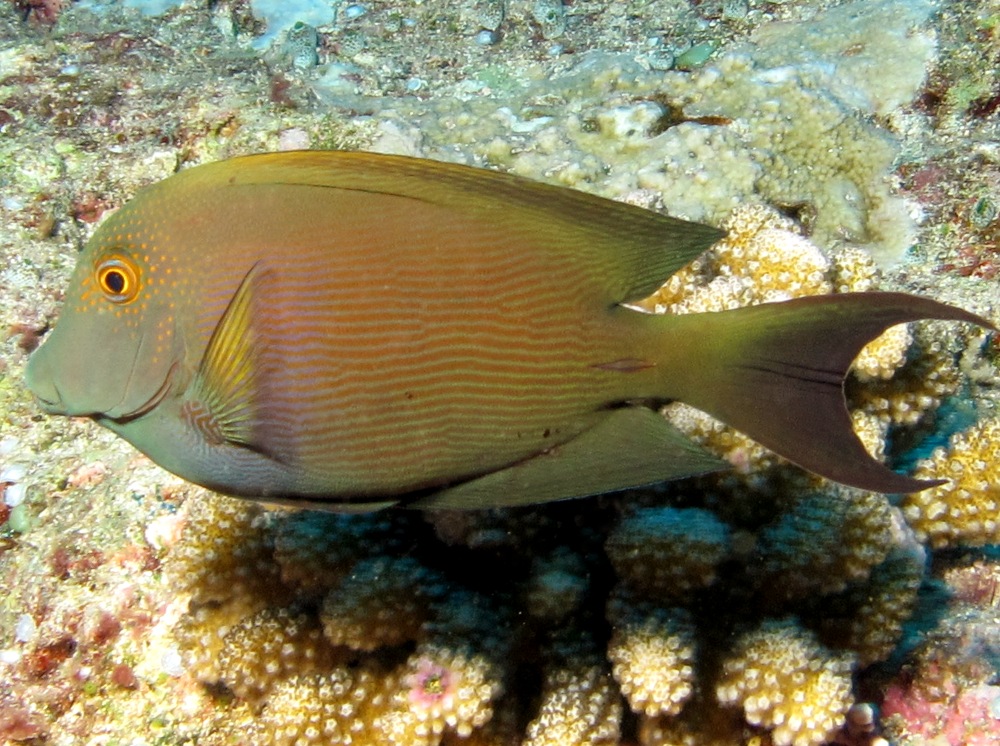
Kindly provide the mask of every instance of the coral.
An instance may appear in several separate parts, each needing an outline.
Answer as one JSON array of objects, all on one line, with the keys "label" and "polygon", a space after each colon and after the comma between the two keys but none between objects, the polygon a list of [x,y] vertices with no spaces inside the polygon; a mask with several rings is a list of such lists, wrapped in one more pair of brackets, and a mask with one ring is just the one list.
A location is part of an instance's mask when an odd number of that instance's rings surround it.
[{"label": "coral", "polygon": [[254,733],[262,742],[300,746],[311,743],[333,746],[370,743],[391,743],[400,746],[432,746],[439,743],[444,733],[452,732],[464,739],[491,719],[493,698],[498,694],[496,682],[490,679],[488,667],[482,660],[432,646],[426,646],[414,652],[404,664],[389,668],[370,663],[357,667],[335,667],[319,672],[293,675],[276,683],[254,727]]},{"label": "coral", "polygon": [[886,694],[883,715],[888,730],[904,743],[921,742],[939,744],[943,746],[992,746],[1000,740],[1000,718],[996,717],[997,708],[1000,704],[1000,686],[981,684],[960,690],[945,702],[937,701],[918,691],[909,691],[900,687],[891,687]]},{"label": "coral", "polygon": [[[879,370],[885,370],[882,362],[870,371],[878,373],[862,382],[848,379],[849,399],[853,406],[874,418],[886,429],[892,426],[914,426],[920,424],[948,398],[957,392],[961,378],[955,357],[941,341],[928,339],[928,334],[918,327],[912,348],[920,352],[885,380]],[[901,326],[887,331],[875,344]]]},{"label": "coral", "polygon": [[[448,733],[466,737],[492,720],[494,700],[505,690],[513,631],[502,609],[480,594],[465,590],[409,555],[397,540],[422,523],[411,515],[343,516],[282,512],[270,514],[251,504],[215,498],[194,498],[190,505],[214,519],[204,524],[189,524],[167,564],[175,574],[187,572],[200,552],[206,568],[183,578],[191,597],[190,608],[174,632],[189,672],[205,684],[220,684],[261,713],[252,728],[260,738],[278,743],[328,743],[387,742],[416,746],[434,746]],[[261,582],[253,582],[233,567],[243,560]],[[283,606],[281,602],[299,598],[299,606]],[[510,720],[504,717],[495,728],[501,730]]]},{"label": "coral", "polygon": [[[682,313],[715,311],[803,296],[835,292],[863,292],[879,288],[880,272],[869,254],[856,248],[841,248],[829,257],[798,233],[795,224],[772,209],[755,203],[736,207],[722,223],[727,235],[700,257],[674,275],[655,293],[637,304],[641,309],[661,313]],[[914,425],[954,390],[954,360],[929,341],[928,354],[904,368],[915,337],[908,325],[900,325],[887,330],[861,350],[852,368],[851,387],[857,429],[869,451],[882,457],[891,424]],[[663,410],[668,419],[689,438],[732,463],[736,474],[761,475],[783,461],[741,433],[682,403],[672,403]]]},{"label": "coral", "polygon": [[697,508],[679,509],[666,507],[640,509],[622,519],[608,537],[606,544],[607,555],[622,581],[644,596],[662,599],[678,596],[693,589],[710,585],[715,578],[716,567],[729,556],[729,530],[711,512]]},{"label": "coral", "polygon": [[797,233],[793,222],[767,207],[755,203],[736,207],[722,223],[726,236],[688,266],[671,276],[661,288],[637,305],[656,312],[684,313],[722,310],[809,295],[828,293],[832,288],[828,277],[830,262],[816,246]]},{"label": "coral", "polygon": [[867,577],[873,567],[883,561],[889,549],[892,533],[891,507],[884,495],[832,486],[822,492],[804,495],[793,502],[777,520],[763,528],[758,535],[752,572],[763,592],[773,598],[801,598],[817,593],[829,593],[841,590],[850,582]]},{"label": "coral", "polygon": [[669,609],[643,604],[622,608],[623,604],[610,601],[609,606],[609,618],[614,628],[608,646],[607,655],[612,665],[614,677],[633,711],[649,716],[662,715],[677,715],[694,692],[696,652],[695,625],[688,611],[679,608]]},{"label": "coral", "polygon": [[274,539],[268,528],[269,514],[261,506],[201,491],[196,493],[184,504],[188,519],[183,541],[174,548],[164,569],[174,580],[180,589],[190,591],[196,603],[237,603],[255,609],[262,605],[261,599],[277,600],[288,596],[287,590],[280,582],[277,567],[272,560]]},{"label": "coral", "polygon": [[[857,248],[841,248],[828,257],[813,243],[800,235],[795,224],[772,209],[761,205],[748,204],[736,207],[721,224],[727,235],[690,265],[674,275],[652,296],[639,304],[648,310],[675,313],[714,311],[831,292],[863,292],[879,288],[880,273],[870,254]],[[903,363],[912,340],[908,326],[901,325],[888,330],[864,348],[855,361],[853,371],[861,379],[888,379]]]},{"label": "coral", "polygon": [[528,725],[524,746],[611,746],[617,743],[621,707],[610,674],[599,666],[568,668],[547,675],[539,713]]},{"label": "coral", "polygon": [[724,660],[716,693],[721,704],[741,706],[748,722],[770,728],[775,746],[817,746],[829,738],[840,725],[852,703],[851,686],[851,661],[849,657],[829,651],[792,619],[767,621],[738,640],[733,650]]},{"label": "coral", "polygon": [[291,514],[277,524],[274,534],[274,558],[280,568],[281,580],[296,589],[298,594],[310,600],[319,599],[331,588],[337,585],[351,570],[360,557],[392,553],[412,541],[411,524],[397,517],[394,521],[385,513],[355,514],[342,515],[327,513],[302,511]]},{"label": "coral", "polygon": [[333,745],[350,743],[357,731],[365,727],[359,719],[357,704],[348,692],[359,690],[356,680],[347,669],[336,669],[322,674],[296,675],[277,684],[259,720],[255,723],[253,735],[261,742],[272,743],[276,746],[304,746],[308,744],[328,744]]},{"label": "coral", "polygon": [[[1000,616],[992,593],[986,597],[974,597],[958,604],[952,609],[941,609],[944,615],[939,624],[922,637],[907,658],[907,664],[886,687],[882,716],[886,734],[895,744],[932,743],[944,746],[983,746],[996,743],[1000,735],[1000,720],[997,716],[1000,705],[1000,688],[996,685],[1000,644]],[[990,563],[994,572],[996,563],[994,558]]]},{"label": "coral", "polygon": [[223,637],[216,664],[220,673],[220,680],[241,699],[254,703],[263,701],[277,682],[293,674],[304,674],[329,668],[335,657],[332,647],[324,640],[322,631],[313,616],[284,608],[267,608],[256,614],[246,617],[229,629]]},{"label": "coral", "polygon": [[546,661],[540,704],[537,713],[528,725],[522,746],[612,746],[618,743],[620,722],[622,711],[620,699],[611,674],[596,647],[585,631],[568,628],[556,633]]},{"label": "coral", "polygon": [[783,461],[780,457],[739,431],[734,429],[705,413],[686,404],[675,402],[664,407],[662,412],[669,421],[689,439],[728,461],[733,467],[733,474],[747,478],[765,471],[770,467]]},{"label": "coral", "polygon": [[[256,741],[281,746],[305,746],[310,743],[319,746],[347,746],[358,743],[377,742],[381,735],[373,723],[387,712],[389,699],[399,684],[399,674],[364,667],[357,669],[338,667],[323,672],[293,676],[277,683],[260,716],[253,724],[251,731]],[[428,739],[398,740],[399,746],[426,746]]]},{"label": "coral", "polygon": [[884,561],[872,569],[870,576],[865,581],[852,584],[845,592],[826,601],[820,624],[829,643],[853,651],[862,667],[888,658],[903,635],[903,626],[912,616],[920,587],[925,575],[926,551],[913,541],[893,546]]},{"label": "coral", "polygon": [[223,683],[236,695],[252,704],[260,704],[276,684],[294,673],[303,674],[328,669],[337,658],[334,649],[323,637],[322,630],[313,616],[288,608],[270,607],[253,614],[240,616],[227,607],[200,607],[186,618],[174,635],[185,651],[187,668],[204,683]]},{"label": "coral", "polygon": [[572,551],[567,547],[558,547],[552,553],[534,558],[528,581],[522,590],[525,606],[532,616],[552,622],[561,621],[579,608],[588,589],[587,568],[585,561],[579,554]]},{"label": "coral", "polygon": [[338,585],[331,587],[323,602],[320,615],[326,637],[334,644],[343,645],[359,651],[370,651],[383,647],[403,644],[417,639],[431,612],[431,603],[447,591],[447,585],[412,558],[378,557],[357,562],[348,576]]},{"label": "coral", "polygon": [[[395,694],[397,707],[407,710],[417,732],[440,736],[448,728],[460,736],[465,737],[492,718],[492,702],[503,690],[500,669],[496,662],[482,655],[450,641],[446,644],[430,643],[418,646],[405,665],[402,689]],[[385,728],[392,744],[401,742],[390,729]]]},{"label": "coral", "polygon": [[696,699],[684,708],[682,713],[675,717],[640,717],[639,740],[640,746],[733,746],[737,745],[772,746],[773,742],[768,735],[748,726],[737,710],[700,699]]},{"label": "coral", "polygon": [[907,495],[901,505],[906,519],[921,540],[929,542],[935,548],[960,545],[971,546],[1000,543],[1000,417],[984,418],[968,429],[953,436],[946,447],[937,448],[930,457],[918,463],[914,476],[923,479],[946,479],[945,483],[927,490]]}]

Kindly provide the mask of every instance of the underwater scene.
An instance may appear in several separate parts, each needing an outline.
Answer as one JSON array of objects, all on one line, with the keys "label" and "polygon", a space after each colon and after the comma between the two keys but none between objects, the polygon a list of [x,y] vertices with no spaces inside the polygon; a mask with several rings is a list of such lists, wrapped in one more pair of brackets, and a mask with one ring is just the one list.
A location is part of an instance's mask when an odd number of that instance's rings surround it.
[{"label": "underwater scene", "polygon": [[[0,0],[0,743],[46,746],[988,746],[1000,743],[1000,338],[1000,190],[1000,0]],[[270,333],[277,351],[305,349],[295,301],[328,280],[334,294],[365,288],[357,316],[375,329],[424,317],[428,296],[461,302],[462,343],[502,357],[497,335],[534,340],[552,381],[632,334],[579,315],[592,285],[647,343],[646,329],[701,329],[677,336],[675,390],[640,387],[661,361],[623,354],[596,359],[575,389],[554,388],[550,401],[525,388],[523,415],[546,443],[516,458],[503,452],[511,392],[494,388],[458,407],[463,461],[446,480],[426,468],[425,425],[407,401],[431,391],[366,357],[360,380],[404,380],[405,396],[381,403],[378,430],[333,499],[262,502],[213,492],[253,493],[260,457],[295,466],[288,442],[336,427],[374,429],[373,421],[309,395],[308,368],[293,395],[269,387],[292,358],[243,350]],[[766,370],[718,384],[720,366],[750,355],[760,324],[714,334],[687,318],[770,318],[764,304],[832,310],[802,343],[806,360],[844,339],[862,339],[851,352],[841,439],[822,406],[756,429],[780,415],[784,393],[756,387]],[[353,224],[387,226],[415,244],[451,248],[446,261],[320,271],[319,235]],[[258,177],[242,164],[344,164],[361,199],[324,218],[283,192],[233,197]],[[593,431],[541,430],[532,413],[602,407],[590,380],[628,381]],[[478,477],[504,465],[572,457],[560,473],[529,471],[547,503]],[[289,254],[251,261],[235,296],[215,280],[253,239],[288,235]],[[298,396],[313,408],[276,426],[265,448],[246,414]],[[356,483],[417,487],[409,509],[376,498],[350,500]],[[163,415],[171,385],[187,376],[202,400]],[[573,349],[543,349],[536,327],[576,329]],[[382,197],[416,174],[411,213]],[[485,238],[468,227],[491,211],[505,229]],[[202,439],[183,449],[172,438],[181,417]],[[148,233],[171,252],[131,260]],[[135,405],[137,380],[163,368],[151,392]],[[220,443],[246,460],[196,460]],[[80,320],[89,314],[120,321],[112,335]],[[323,440],[308,457],[324,463],[343,456]],[[136,436],[130,427],[158,416],[164,427]],[[144,311],[162,300],[170,320],[154,323]],[[792,384],[824,372],[801,363]],[[316,493],[333,483],[294,475]],[[534,241],[567,251],[538,257]],[[261,152],[276,156],[199,167]],[[726,391],[742,408],[713,406]],[[494,258],[478,266],[462,252]]]}]

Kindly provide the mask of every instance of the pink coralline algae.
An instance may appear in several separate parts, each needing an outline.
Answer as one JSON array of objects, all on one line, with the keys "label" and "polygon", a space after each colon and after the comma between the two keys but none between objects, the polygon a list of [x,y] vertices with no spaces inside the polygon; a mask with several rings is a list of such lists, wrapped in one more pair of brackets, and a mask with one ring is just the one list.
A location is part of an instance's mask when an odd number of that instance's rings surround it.
[{"label": "pink coralline algae", "polygon": [[67,3],[62,0],[12,0],[14,7],[24,15],[25,19],[35,23],[49,25],[54,24]]},{"label": "pink coralline algae", "polygon": [[906,723],[900,730],[901,743],[910,743],[909,739],[921,737],[941,746],[996,746],[1000,741],[1000,686],[984,684],[965,689],[955,688],[948,695],[940,696],[921,690],[915,685],[893,684],[887,691],[883,704],[882,716],[886,723],[898,718]]}]

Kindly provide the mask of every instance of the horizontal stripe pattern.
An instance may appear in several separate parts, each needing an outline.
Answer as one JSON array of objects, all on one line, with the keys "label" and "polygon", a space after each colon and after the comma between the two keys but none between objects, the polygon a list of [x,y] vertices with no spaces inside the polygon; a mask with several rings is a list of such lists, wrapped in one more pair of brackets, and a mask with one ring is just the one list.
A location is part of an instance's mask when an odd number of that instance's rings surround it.
[{"label": "horizontal stripe pattern", "polygon": [[607,311],[602,278],[620,273],[613,258],[583,251],[555,227],[512,223],[509,215],[495,224],[396,197],[351,195],[316,201],[313,189],[260,187],[260,193],[235,206],[219,205],[215,222],[185,233],[174,227],[171,250],[185,253],[190,267],[178,281],[190,284],[198,301],[187,320],[188,354],[199,358],[244,275],[259,261],[263,271],[253,324],[266,344],[260,355],[265,390],[259,393],[259,431],[272,441],[263,444],[263,451],[290,455],[302,490],[378,494],[449,482],[515,462],[572,437],[591,423],[594,410],[629,396],[636,375],[594,368],[611,360],[643,357],[640,350],[629,349],[626,329]]}]

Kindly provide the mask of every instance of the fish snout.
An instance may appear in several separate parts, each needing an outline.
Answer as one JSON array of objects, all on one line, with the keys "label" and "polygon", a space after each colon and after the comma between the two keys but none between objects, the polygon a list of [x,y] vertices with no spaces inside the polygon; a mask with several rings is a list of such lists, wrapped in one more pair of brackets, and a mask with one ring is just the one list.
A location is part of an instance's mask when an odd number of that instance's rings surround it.
[{"label": "fish snout", "polygon": [[40,348],[29,358],[25,375],[25,380],[27,387],[35,397],[40,407],[49,414],[62,414],[66,412],[65,407],[51,371],[48,356],[42,353],[44,348]]}]

